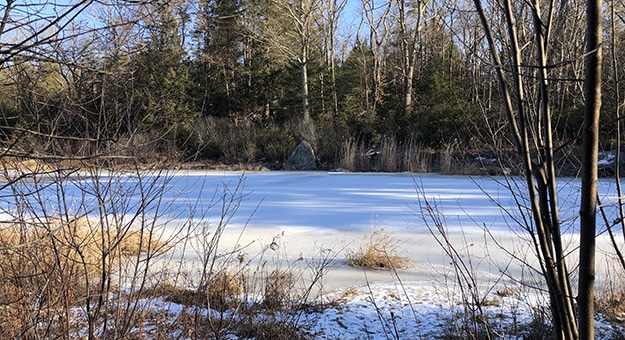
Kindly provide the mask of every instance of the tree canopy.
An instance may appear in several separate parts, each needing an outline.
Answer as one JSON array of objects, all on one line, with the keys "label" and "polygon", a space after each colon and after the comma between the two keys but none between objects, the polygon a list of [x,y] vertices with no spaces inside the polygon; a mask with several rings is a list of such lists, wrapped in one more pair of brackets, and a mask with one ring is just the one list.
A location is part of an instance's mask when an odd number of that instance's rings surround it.
[{"label": "tree canopy", "polygon": [[[0,28],[1,84],[0,113],[3,117],[2,138],[15,155],[36,153],[43,157],[57,157],[69,154],[88,156],[100,153],[126,155],[149,154],[228,162],[283,161],[299,139],[309,139],[322,160],[338,166],[343,154],[339,145],[352,142],[365,148],[379,146],[381,140],[391,140],[397,146],[413,143],[435,151],[453,144],[470,154],[491,148],[493,132],[509,142],[497,145],[499,149],[512,146],[493,73],[500,67],[509,79],[514,78],[512,49],[503,25],[493,27],[503,65],[493,65],[477,17],[466,2],[394,1],[378,3],[374,1],[298,0],[286,2],[266,0],[233,1],[217,0],[137,1],[70,1],[65,4],[12,0],[0,6],[2,21]],[[551,25],[558,31],[546,46],[550,52],[548,73],[555,144],[578,145],[583,105],[582,81],[584,30],[583,2],[562,3]],[[624,84],[615,80],[623,71],[606,64],[605,110],[613,110],[620,105],[617,93]],[[528,46],[534,38],[531,15],[519,6],[516,11],[519,46]],[[605,47],[619,60],[624,29],[622,16],[613,16],[613,44]],[[526,98],[511,98],[515,101],[528,101],[528,109],[537,113],[535,85],[525,76]],[[606,149],[614,139],[612,119],[604,115],[601,142]],[[528,76],[538,71],[531,65],[524,65],[519,71]],[[484,8],[494,19],[496,3],[487,2]],[[536,51],[525,47],[521,53],[530,58]],[[274,141],[290,141],[286,144],[273,145]]]}]

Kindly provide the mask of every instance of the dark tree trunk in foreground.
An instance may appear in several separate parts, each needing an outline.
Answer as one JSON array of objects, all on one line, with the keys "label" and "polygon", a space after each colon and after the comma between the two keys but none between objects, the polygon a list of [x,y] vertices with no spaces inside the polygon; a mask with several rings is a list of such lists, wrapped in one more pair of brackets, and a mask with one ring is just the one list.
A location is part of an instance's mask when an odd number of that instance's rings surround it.
[{"label": "dark tree trunk in foreground", "polygon": [[584,90],[585,98],[583,138],[582,190],[580,208],[580,274],[578,299],[579,309],[579,329],[580,339],[594,339],[594,296],[595,262],[596,209],[597,203],[599,119],[601,104],[602,21],[601,14],[602,0],[587,0],[587,37]]}]

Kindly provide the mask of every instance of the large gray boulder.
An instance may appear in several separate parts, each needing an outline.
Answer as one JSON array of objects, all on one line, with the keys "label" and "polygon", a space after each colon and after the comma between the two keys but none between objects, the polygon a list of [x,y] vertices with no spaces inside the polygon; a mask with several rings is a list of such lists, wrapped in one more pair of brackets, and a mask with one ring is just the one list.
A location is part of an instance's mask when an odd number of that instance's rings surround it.
[{"label": "large gray boulder", "polygon": [[284,164],[284,168],[287,170],[317,170],[315,159],[316,160],[313,149],[309,143],[303,140],[293,151],[290,156]]}]

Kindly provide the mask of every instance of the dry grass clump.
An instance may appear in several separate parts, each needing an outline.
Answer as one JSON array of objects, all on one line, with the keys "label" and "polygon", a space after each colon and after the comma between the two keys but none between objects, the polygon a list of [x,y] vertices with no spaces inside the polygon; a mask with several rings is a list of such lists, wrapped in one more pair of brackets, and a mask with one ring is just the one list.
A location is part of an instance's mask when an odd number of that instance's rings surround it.
[{"label": "dry grass clump", "polygon": [[361,267],[371,269],[398,269],[409,268],[411,264],[410,258],[399,256],[398,253],[400,242],[393,239],[391,235],[384,229],[376,229],[370,233],[367,242],[352,250],[347,249],[347,265],[355,267]]},{"label": "dry grass clump", "polygon": [[[623,272],[621,262],[614,258],[608,258],[606,261],[606,271],[602,286],[596,289],[595,298],[595,311],[604,317],[613,325],[615,329],[625,327],[625,273]],[[621,334],[614,334],[613,339],[625,339],[625,335]]]},{"label": "dry grass clump", "polygon": [[238,296],[243,293],[243,286],[239,278],[227,272],[222,272],[211,278],[206,286],[201,289],[208,300],[210,308],[223,311],[233,307],[233,303],[236,304]]},{"label": "dry grass clump", "polygon": [[34,159],[28,159],[12,157],[3,156],[0,160],[1,166],[5,169],[9,169],[20,170],[26,172],[30,172],[49,171],[53,169],[50,165]]},{"label": "dry grass clump", "polygon": [[596,295],[595,300],[595,304],[597,312],[601,313],[606,319],[613,323],[625,325],[625,284],[621,280],[616,287],[612,286],[612,287],[605,288]]},{"label": "dry grass clump", "polygon": [[207,283],[199,288],[195,293],[197,298],[194,304],[200,306],[207,306],[208,308],[222,312],[235,307],[241,303],[240,296],[244,291],[241,278],[225,271],[217,273],[211,277],[209,279]]},{"label": "dry grass clump", "polygon": [[495,295],[499,296],[500,297],[509,297],[518,296],[519,294],[519,292],[517,290],[506,287],[503,287],[503,288],[496,290]]},{"label": "dry grass clump", "polygon": [[[209,279],[209,283],[196,289],[179,288],[167,283],[162,283],[150,289],[145,291],[145,297],[150,298],[161,296],[166,300],[188,307],[193,306],[201,309],[186,308],[176,316],[175,324],[168,327],[193,332],[201,338],[222,338],[227,334],[232,334],[242,338],[267,339],[309,339],[313,337],[300,327],[298,317],[308,305],[301,301],[289,301],[294,293],[294,276],[290,270],[275,269],[265,273],[254,272],[255,277],[246,277],[242,275],[232,275],[222,268],[222,272],[214,273],[213,277]],[[248,298],[256,296],[254,288],[247,286],[243,283],[259,279],[262,283],[260,299],[253,302]],[[218,313],[197,313],[203,308],[208,308]],[[160,327],[166,326],[164,321]]]},{"label": "dry grass clump", "polygon": [[293,275],[287,271],[276,269],[269,274],[265,279],[263,306],[270,310],[276,310],[283,306],[285,302],[289,298],[289,294],[294,288],[293,279]]},{"label": "dry grass clump", "polygon": [[257,319],[259,318],[248,318],[238,325],[237,335],[243,339],[272,340],[300,340],[313,339],[313,336],[303,331],[295,324],[291,322],[277,320],[273,318]]},{"label": "dry grass clump", "polygon": [[34,266],[45,266],[50,269],[56,269],[65,273],[74,271],[76,265],[83,274],[90,277],[102,270],[103,262],[106,267],[117,260],[147,252],[156,252],[165,246],[140,231],[128,227],[116,228],[103,227],[99,221],[95,222],[86,217],[79,217],[68,221],[58,218],[52,218],[42,221],[25,221],[13,222],[0,231],[0,248],[4,255],[0,262],[0,267],[5,270],[16,265],[16,261],[20,262],[19,271],[29,271]]},{"label": "dry grass clump", "polygon": [[221,272],[216,274],[208,280],[208,283],[195,289],[181,288],[168,283],[162,283],[144,292],[146,297],[163,297],[168,301],[187,306],[207,307],[214,310],[222,312],[235,307],[240,303],[239,298],[244,290],[240,278],[227,272]]},{"label": "dry grass clump", "polygon": [[147,251],[153,252],[162,245],[133,229],[102,228],[101,224],[84,217],[69,220],[58,218],[50,218],[45,220],[19,221],[8,223],[0,230],[0,283],[3,288],[0,292],[0,333],[11,336],[15,330],[31,329],[35,333],[37,320],[31,318],[38,314],[53,319],[59,312],[84,303],[87,296],[97,296],[98,286],[102,280],[113,272],[116,264],[133,255],[138,255]]}]

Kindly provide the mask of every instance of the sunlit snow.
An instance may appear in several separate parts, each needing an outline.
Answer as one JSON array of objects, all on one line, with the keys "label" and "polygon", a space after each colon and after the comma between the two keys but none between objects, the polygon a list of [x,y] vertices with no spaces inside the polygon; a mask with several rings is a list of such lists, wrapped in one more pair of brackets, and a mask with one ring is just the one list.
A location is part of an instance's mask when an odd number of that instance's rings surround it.
[{"label": "sunlit snow", "polygon": [[[482,312],[497,329],[502,338],[520,337],[538,308],[545,308],[547,298],[524,284],[540,285],[539,276],[526,265],[537,266],[534,251],[522,221],[530,218],[521,177],[509,182],[503,177],[484,177],[374,173],[362,174],[322,172],[231,172],[179,171],[164,177],[167,187],[164,198],[167,208],[160,212],[173,229],[192,214],[208,221],[209,228],[220,220],[219,196],[234,195],[238,208],[222,237],[220,248],[231,249],[245,245],[242,251],[252,256],[267,250],[268,245],[275,241],[274,256],[285,264],[308,261],[327,256],[332,259],[319,293],[319,300],[336,302],[333,307],[310,314],[300,322],[319,339],[383,339],[388,338],[425,339],[444,335],[453,324],[453,317],[467,312],[463,296],[450,259],[444,252],[442,232],[475,277],[474,292],[490,303]],[[384,230],[398,242],[398,254],[411,258],[412,268],[396,271],[367,271],[347,266],[345,252],[367,241],[367,235],[374,230]],[[580,185],[575,179],[565,178],[558,181],[562,223],[572,262],[576,255],[577,206]],[[615,219],[616,192],[614,180],[600,180],[600,195],[610,221]],[[599,279],[606,268],[610,247],[603,227],[599,232]],[[83,203],[74,205],[79,210],[96,202],[84,202],[84,192],[89,190],[89,179],[85,178],[64,194],[70,197],[82,197]],[[141,179],[129,175],[120,186],[128,185],[128,199],[137,200],[132,189]],[[606,323],[598,322],[598,337],[608,339],[610,329]],[[428,215],[424,210],[426,203],[433,207],[436,216]],[[439,216],[443,222],[439,231],[432,221]],[[53,197],[56,191],[50,186],[45,194]],[[193,260],[192,249],[181,255]],[[55,199],[50,199],[48,208],[54,210]],[[513,195],[506,186],[514,187],[518,196]],[[512,290],[512,296],[497,293]],[[10,214],[11,205],[3,207]],[[168,308],[179,308],[167,302]]]}]

